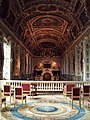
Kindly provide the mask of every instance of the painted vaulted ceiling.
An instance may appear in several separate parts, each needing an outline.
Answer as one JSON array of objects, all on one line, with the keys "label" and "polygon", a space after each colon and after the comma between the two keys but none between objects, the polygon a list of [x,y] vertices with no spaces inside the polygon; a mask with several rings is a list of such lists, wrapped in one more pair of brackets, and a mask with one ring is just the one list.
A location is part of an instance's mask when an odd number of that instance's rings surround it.
[{"label": "painted vaulted ceiling", "polygon": [[32,55],[36,56],[40,56],[44,55],[48,56],[51,54],[55,56],[59,56],[63,55],[66,50],[73,44],[78,37],[78,36],[82,34],[85,29],[89,26],[90,22],[90,0],[1,0],[0,3],[0,18],[11,31],[12,31],[14,35],[18,37],[18,38],[29,51],[30,51]]}]

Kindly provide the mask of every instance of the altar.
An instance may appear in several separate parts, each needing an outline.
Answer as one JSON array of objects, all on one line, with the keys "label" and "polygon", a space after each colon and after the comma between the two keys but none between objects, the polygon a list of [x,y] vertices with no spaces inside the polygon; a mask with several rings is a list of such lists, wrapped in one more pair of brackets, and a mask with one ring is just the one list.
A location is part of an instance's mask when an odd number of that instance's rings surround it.
[{"label": "altar", "polygon": [[47,62],[41,63],[35,67],[35,72],[34,70],[35,75],[34,73],[35,77],[35,81],[59,81],[60,77],[60,69],[59,65],[55,62],[51,62],[49,61]]}]

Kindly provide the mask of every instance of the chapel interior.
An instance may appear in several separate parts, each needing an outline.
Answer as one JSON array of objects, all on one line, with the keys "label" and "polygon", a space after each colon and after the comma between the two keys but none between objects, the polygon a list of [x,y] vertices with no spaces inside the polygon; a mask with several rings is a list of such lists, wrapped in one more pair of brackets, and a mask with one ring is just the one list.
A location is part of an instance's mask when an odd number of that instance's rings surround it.
[{"label": "chapel interior", "polygon": [[[21,87],[23,83],[30,83],[32,90],[30,93],[31,96],[38,96],[39,93],[43,93],[43,95],[50,93],[54,95],[61,94],[63,94],[67,84],[75,84],[76,86],[81,88],[81,93],[83,97],[83,90],[84,86],[87,86],[88,92],[86,95],[87,97],[85,103],[90,105],[90,0],[0,0],[0,94],[3,94],[3,89],[4,85],[10,85],[11,89],[15,95],[14,91],[16,86]],[[43,118],[42,120],[55,120],[55,118],[47,119]],[[40,120],[39,118],[37,119],[32,118],[32,120]],[[2,103],[6,99],[1,99]],[[90,116],[90,106],[88,109]],[[0,107],[0,112],[5,106],[1,109]],[[1,112],[1,111],[0,116],[2,118]],[[73,119],[77,120],[75,117]],[[16,106],[16,102],[14,105]],[[27,120],[26,118],[23,119]],[[82,101],[81,104],[82,106]],[[6,105],[7,107],[7,102]],[[64,119],[67,120],[69,119]]]}]

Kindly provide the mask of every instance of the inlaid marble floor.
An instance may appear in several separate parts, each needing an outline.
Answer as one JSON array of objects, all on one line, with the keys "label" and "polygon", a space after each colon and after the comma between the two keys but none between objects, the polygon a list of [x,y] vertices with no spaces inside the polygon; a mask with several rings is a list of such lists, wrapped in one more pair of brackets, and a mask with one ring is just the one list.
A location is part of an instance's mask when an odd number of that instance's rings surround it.
[{"label": "inlaid marble floor", "polygon": [[27,102],[26,106],[24,103],[22,106],[21,101],[18,101],[18,102],[15,108],[14,107],[12,104],[11,106],[7,100],[7,107],[5,108],[3,108],[2,112],[0,114],[0,120],[22,120],[20,119],[25,120],[90,120],[90,106],[88,109],[86,101],[84,105],[82,103],[82,108],[80,108],[78,104],[80,103],[78,101],[74,101],[74,108],[72,109],[71,103],[69,98],[66,99],[63,95],[57,95],[51,94],[53,95],[41,95],[35,96],[32,98],[27,98]]}]

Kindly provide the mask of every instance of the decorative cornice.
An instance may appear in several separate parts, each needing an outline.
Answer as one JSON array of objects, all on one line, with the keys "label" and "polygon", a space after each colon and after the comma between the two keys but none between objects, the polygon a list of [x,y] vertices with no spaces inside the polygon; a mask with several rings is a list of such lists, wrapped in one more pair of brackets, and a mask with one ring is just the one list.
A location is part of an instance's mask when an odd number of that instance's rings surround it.
[{"label": "decorative cornice", "polygon": [[77,45],[77,47],[80,42],[81,41],[85,40],[85,36],[88,36],[89,38],[90,30],[90,25],[77,39],[75,41],[64,53],[63,56],[67,53]]},{"label": "decorative cornice", "polygon": [[16,43],[21,45],[29,54],[33,57],[33,56],[30,52],[20,41],[12,32],[0,19],[0,28],[5,32],[3,33],[7,36],[11,36],[12,39],[10,40],[14,40]]}]

